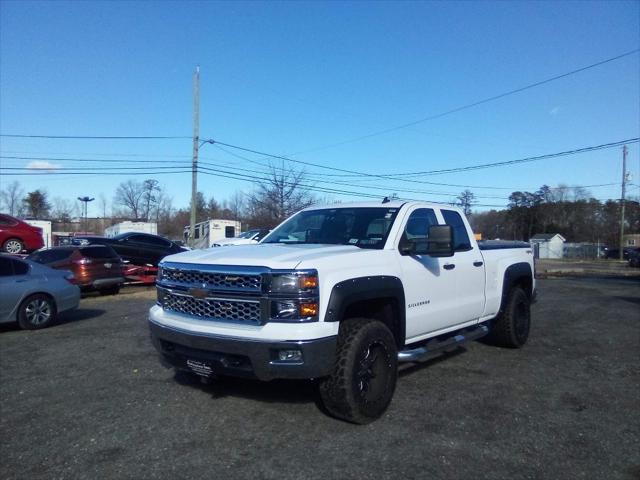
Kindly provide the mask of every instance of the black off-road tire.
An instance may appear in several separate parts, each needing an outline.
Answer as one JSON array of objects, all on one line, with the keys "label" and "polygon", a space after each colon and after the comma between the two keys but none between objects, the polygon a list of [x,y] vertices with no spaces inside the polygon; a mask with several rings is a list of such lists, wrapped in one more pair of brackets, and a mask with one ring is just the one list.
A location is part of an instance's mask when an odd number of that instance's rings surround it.
[{"label": "black off-road tire", "polygon": [[495,319],[490,331],[488,338],[489,342],[498,346],[510,348],[520,348],[526,344],[529,335],[531,318],[530,309],[530,300],[524,290],[518,287],[515,287],[510,290],[503,312]]},{"label": "black off-road tire", "polygon": [[8,253],[13,254],[17,254],[21,253],[24,249],[24,242],[17,238],[8,238],[2,246],[2,251]]},{"label": "black off-road tire", "polygon": [[335,363],[332,374],[320,381],[319,390],[323,404],[330,414],[338,418],[357,424],[367,424],[382,416],[391,402],[395,389],[398,373],[396,344],[392,333],[382,322],[361,318],[344,320],[340,327]]},{"label": "black off-road tire", "polygon": [[20,304],[17,317],[19,326],[23,329],[28,330],[34,330],[48,327],[55,322],[57,314],[55,303],[49,296],[42,294],[35,294],[28,297]]}]

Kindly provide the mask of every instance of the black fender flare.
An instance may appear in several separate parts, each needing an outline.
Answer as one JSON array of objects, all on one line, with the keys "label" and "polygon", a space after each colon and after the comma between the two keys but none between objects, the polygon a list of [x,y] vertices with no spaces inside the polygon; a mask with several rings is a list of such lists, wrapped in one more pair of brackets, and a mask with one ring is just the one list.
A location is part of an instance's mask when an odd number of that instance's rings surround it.
[{"label": "black fender flare", "polygon": [[[533,287],[533,272],[530,264],[526,262],[520,262],[511,265],[505,270],[502,288],[502,294],[500,307],[498,315],[502,313],[506,304],[510,291],[514,284],[518,283],[523,279],[528,280]],[[525,291],[530,300],[533,298],[533,290]]]},{"label": "black fender flare", "polygon": [[397,302],[398,310],[398,332],[393,332],[398,335],[397,341],[399,346],[404,346],[406,331],[406,310],[404,288],[401,280],[393,276],[366,276],[347,280],[337,283],[332,289],[324,319],[325,322],[337,322],[342,320],[347,309],[351,305],[358,302],[383,298],[392,298]]}]

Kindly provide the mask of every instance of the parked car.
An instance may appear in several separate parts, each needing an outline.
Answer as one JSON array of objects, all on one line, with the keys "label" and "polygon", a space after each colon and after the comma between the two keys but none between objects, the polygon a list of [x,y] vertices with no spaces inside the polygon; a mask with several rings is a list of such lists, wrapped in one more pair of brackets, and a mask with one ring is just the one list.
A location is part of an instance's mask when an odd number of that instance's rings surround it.
[{"label": "parked car", "polygon": [[124,261],[139,265],[148,265],[157,266],[159,261],[166,256],[188,250],[165,238],[156,235],[133,232],[128,232],[116,236],[112,238],[88,236],[82,236],[74,237],[72,242],[77,245],[107,245],[113,248]]},{"label": "parked car", "polygon": [[44,243],[41,229],[30,225],[18,219],[6,214],[0,214],[0,245],[3,252],[14,254],[33,251],[43,247]]},{"label": "parked car", "polygon": [[212,246],[215,247],[236,245],[257,244],[271,231],[266,229],[255,229],[253,230],[249,230],[243,233],[236,237],[216,240]]},{"label": "parked car", "polygon": [[43,328],[51,325],[56,319],[59,313],[76,308],[80,300],[80,289],[75,283],[75,278],[72,272],[57,270],[26,260],[20,259],[4,254],[0,254],[0,322],[5,323],[17,321],[21,328],[30,330]]},{"label": "parked car", "polygon": [[114,249],[106,245],[95,245],[77,246],[71,245],[50,248],[35,252],[28,256],[27,259],[56,269],[69,270],[74,273],[78,286],[83,290],[97,290],[102,294],[117,294],[124,282],[123,263],[121,259]]},{"label": "parked car", "polygon": [[[619,248],[606,248],[605,258],[610,259],[619,260]],[[630,256],[634,251],[638,250],[638,247],[623,247],[623,260],[629,260]]]},{"label": "parked car", "polygon": [[636,267],[636,268],[640,267],[640,248],[637,248],[629,254],[629,257],[628,262],[630,267]]}]

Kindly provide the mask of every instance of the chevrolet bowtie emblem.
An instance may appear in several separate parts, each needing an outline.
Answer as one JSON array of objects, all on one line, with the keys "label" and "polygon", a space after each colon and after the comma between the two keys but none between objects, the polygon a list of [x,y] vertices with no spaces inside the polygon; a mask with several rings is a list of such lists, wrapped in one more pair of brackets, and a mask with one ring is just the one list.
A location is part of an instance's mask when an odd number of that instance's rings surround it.
[{"label": "chevrolet bowtie emblem", "polygon": [[195,298],[199,299],[203,299],[207,297],[208,293],[206,289],[198,288],[190,288],[188,291],[189,295]]}]

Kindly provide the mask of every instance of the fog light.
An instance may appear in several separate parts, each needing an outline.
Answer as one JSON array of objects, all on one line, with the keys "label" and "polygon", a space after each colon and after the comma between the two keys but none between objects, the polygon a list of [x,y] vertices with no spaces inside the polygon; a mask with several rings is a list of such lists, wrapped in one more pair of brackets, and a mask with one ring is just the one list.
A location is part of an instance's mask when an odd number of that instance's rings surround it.
[{"label": "fog light", "polygon": [[300,306],[300,316],[303,317],[309,317],[317,315],[318,311],[318,304],[316,303],[301,303]]},{"label": "fog light", "polygon": [[278,357],[280,361],[295,362],[302,362],[302,351],[298,350],[279,350]]}]

